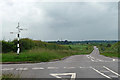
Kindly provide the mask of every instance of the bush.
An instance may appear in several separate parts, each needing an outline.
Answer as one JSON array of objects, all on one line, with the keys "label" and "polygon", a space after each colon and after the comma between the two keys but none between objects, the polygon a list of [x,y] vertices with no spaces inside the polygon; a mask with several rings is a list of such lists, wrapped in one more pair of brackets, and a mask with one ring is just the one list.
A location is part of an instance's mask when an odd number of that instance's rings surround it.
[{"label": "bush", "polygon": [[[65,46],[53,43],[48,43],[40,41],[36,41],[31,39],[25,38],[22,39],[21,38],[19,42],[20,46],[20,51],[22,52],[26,50],[29,50],[33,48],[40,48],[51,49],[55,50],[53,49],[58,50],[66,50],[71,49],[67,46]],[[18,42],[17,39],[14,40],[10,42],[11,41],[6,42],[8,41],[2,41],[2,45],[4,45],[2,47],[3,53],[14,52],[18,51],[17,50],[17,46]]]},{"label": "bush", "polygon": [[69,47],[60,45],[55,43],[48,43],[40,41],[34,41],[36,47],[44,48],[49,49],[51,49],[61,50],[66,49],[71,49]]},{"label": "bush", "polygon": [[14,51],[15,47],[14,43],[9,41],[8,42],[4,41],[2,41],[2,52],[5,53]]},{"label": "bush", "polygon": [[[20,41],[20,47],[21,51],[23,51],[31,49],[34,47],[35,47],[35,45],[34,41],[30,40],[32,39],[24,38],[25,39],[20,39],[19,43]],[[16,46],[18,42],[19,41],[15,40],[13,42]],[[17,46],[16,49],[17,51]]]}]

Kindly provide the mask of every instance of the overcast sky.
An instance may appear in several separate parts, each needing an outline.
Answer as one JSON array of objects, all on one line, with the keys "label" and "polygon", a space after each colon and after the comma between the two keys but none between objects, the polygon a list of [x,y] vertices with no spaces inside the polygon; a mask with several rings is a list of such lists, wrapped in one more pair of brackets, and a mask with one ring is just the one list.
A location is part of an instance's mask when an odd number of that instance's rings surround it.
[{"label": "overcast sky", "polygon": [[105,40],[103,39],[107,40],[118,39],[118,3],[116,2],[34,2],[28,2],[24,0],[15,0],[17,1],[11,0],[2,0],[0,4],[0,8],[2,11],[0,14],[2,18],[0,21],[2,21],[2,37],[0,35],[0,39],[3,38],[3,39],[7,40],[11,40],[17,37],[16,36],[15,34],[10,34],[11,30],[12,31],[16,32],[17,23],[20,22],[21,29],[22,28],[26,28],[29,30],[25,31],[22,31],[21,34],[21,38],[25,38],[25,37],[29,38],[34,39],[45,41],[50,40],[56,40],[61,39],[66,40],[64,39],[71,40]]}]

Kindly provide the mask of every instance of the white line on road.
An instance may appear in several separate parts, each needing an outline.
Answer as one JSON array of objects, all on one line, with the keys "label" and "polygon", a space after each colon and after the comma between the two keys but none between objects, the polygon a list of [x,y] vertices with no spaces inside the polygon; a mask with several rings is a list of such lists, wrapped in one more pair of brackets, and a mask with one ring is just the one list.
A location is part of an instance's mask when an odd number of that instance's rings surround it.
[{"label": "white line on road", "polygon": [[86,55],[88,59],[89,57],[90,59],[89,55]]},{"label": "white line on road", "polygon": [[15,70],[28,70],[28,68],[18,68]]},{"label": "white line on road", "polygon": [[90,59],[92,60],[90,61],[95,61],[95,58],[89,55],[86,56]]},{"label": "white line on road", "polygon": [[92,59],[96,59],[95,58],[91,56]]},{"label": "white line on road", "polygon": [[114,59],[112,60],[118,62],[118,59]]},{"label": "white line on road", "polygon": [[43,70],[45,68],[39,67],[35,67],[31,69],[35,70]]},{"label": "white line on road", "polygon": [[57,67],[48,67],[48,69],[60,69]]},{"label": "white line on road", "polygon": [[81,67],[80,65],[80,68],[91,68],[91,66],[89,67]]},{"label": "white line on road", "polygon": [[112,60],[115,61],[115,59]]},{"label": "white line on road", "polygon": [[76,67],[64,67],[64,69],[74,69]]},{"label": "white line on road", "polygon": [[103,60],[97,59],[99,61],[103,62]]},{"label": "white line on road", "polygon": [[91,61],[94,61],[92,58]]},{"label": "white line on road", "polygon": [[58,78],[63,78],[61,77],[59,76],[64,76],[71,75],[71,80],[75,80],[76,76],[76,73],[58,73],[56,74],[50,74],[50,75],[55,77]]},{"label": "white line on road", "polygon": [[93,70],[105,77],[110,79],[112,78],[108,76],[103,73],[92,67],[91,67]]},{"label": "white line on road", "polygon": [[117,75],[118,76],[120,76],[120,75],[112,70],[105,66],[103,66],[104,68]]}]

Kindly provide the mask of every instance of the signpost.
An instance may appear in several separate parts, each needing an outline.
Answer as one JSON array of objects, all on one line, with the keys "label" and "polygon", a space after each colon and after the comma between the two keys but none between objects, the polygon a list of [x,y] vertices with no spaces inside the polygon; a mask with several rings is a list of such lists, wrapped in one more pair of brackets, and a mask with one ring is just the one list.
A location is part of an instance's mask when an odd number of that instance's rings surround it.
[{"label": "signpost", "polygon": [[18,21],[18,26],[16,27],[18,31],[19,32],[9,32],[12,34],[17,34],[17,41],[18,39],[17,48],[17,53],[19,56],[20,50],[20,46],[19,42],[20,38],[20,33],[22,30],[26,30],[28,29],[24,29],[20,28],[19,22]]}]

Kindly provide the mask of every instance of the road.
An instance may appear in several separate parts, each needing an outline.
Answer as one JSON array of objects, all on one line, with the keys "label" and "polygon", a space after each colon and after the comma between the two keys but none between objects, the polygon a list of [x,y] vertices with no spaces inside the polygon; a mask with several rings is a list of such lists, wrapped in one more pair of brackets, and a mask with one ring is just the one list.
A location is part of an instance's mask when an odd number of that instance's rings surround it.
[{"label": "road", "polygon": [[114,79],[119,80],[118,77],[120,77],[120,74],[118,72],[118,59],[115,59],[103,56],[99,54],[99,50],[98,48],[94,46],[94,49],[91,54],[87,55],[78,55],[72,56],[66,59],[60,61],[50,62],[37,63],[25,64],[3,64],[2,67],[2,73],[13,73],[17,75],[19,75],[23,78],[29,78],[40,79],[45,78],[49,80],[50,79],[54,80],[52,79],[54,78],[56,80],[56,79],[69,80],[67,79],[72,80],[89,79],[93,80],[94,79],[101,80]]}]

